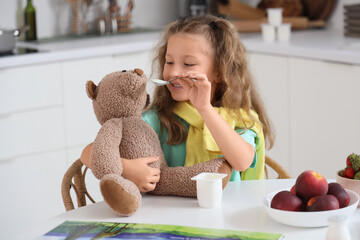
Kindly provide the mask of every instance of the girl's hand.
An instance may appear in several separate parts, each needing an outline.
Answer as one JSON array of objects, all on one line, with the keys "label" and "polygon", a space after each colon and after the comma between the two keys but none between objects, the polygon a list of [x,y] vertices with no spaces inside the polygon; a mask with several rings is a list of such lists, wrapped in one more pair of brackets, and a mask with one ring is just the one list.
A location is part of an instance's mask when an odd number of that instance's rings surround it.
[{"label": "girl's hand", "polygon": [[[212,85],[210,81],[208,79],[206,74],[200,73],[191,72],[187,73],[184,73],[179,76],[184,78],[179,79],[179,83],[181,80],[181,84],[187,84],[189,87],[189,99],[193,106],[200,112],[204,109],[211,107],[211,91]],[[194,81],[190,79],[195,79],[198,81]]]},{"label": "girl's hand", "polygon": [[90,169],[90,157],[92,146],[93,143],[91,143],[87,145],[83,150],[80,157],[80,161],[87,167]]},{"label": "girl's hand", "polygon": [[122,159],[123,168],[123,172],[122,176],[127,179],[135,183],[141,192],[147,192],[151,191],[155,189],[156,185],[160,178],[160,170],[156,168],[149,167],[148,164],[159,160],[159,156],[155,156],[151,157],[142,158],[127,160],[129,159]]},{"label": "girl's hand", "polygon": [[[156,185],[160,178],[160,170],[155,168],[149,167],[148,164],[159,160],[158,155],[153,157],[142,158],[134,159],[130,160],[122,158],[123,172],[122,176],[127,179],[135,183],[141,192],[146,192],[151,191],[155,189]],[[80,159],[83,164],[89,168],[90,168],[90,156],[92,148],[92,143],[85,147],[81,155]]]}]

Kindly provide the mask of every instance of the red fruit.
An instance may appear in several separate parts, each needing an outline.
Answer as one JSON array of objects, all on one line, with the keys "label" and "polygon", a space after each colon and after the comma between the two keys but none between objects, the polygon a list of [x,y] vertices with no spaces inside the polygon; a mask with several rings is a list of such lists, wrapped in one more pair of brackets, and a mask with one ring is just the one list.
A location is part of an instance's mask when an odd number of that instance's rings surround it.
[{"label": "red fruit", "polygon": [[360,155],[358,155],[354,153],[352,153],[352,154],[348,156],[347,161],[347,163],[349,158],[349,165],[347,166],[351,166],[354,170],[356,172],[360,170]]},{"label": "red fruit", "polygon": [[348,156],[346,160],[346,166],[350,166],[351,168],[352,165],[350,157],[352,154]]},{"label": "red fruit", "polygon": [[304,202],[306,202],[311,198],[316,196],[325,195],[327,194],[328,188],[328,183],[324,176],[316,172],[311,170],[307,170],[300,174],[296,180],[295,187],[295,191],[297,196],[301,198]]},{"label": "red fruit", "polygon": [[293,185],[290,191],[292,194],[296,195],[295,189],[295,185]]},{"label": "red fruit", "polygon": [[313,197],[308,201],[307,206],[307,211],[323,211],[339,209],[339,203],[336,197],[332,195],[323,195],[321,196],[317,196]]},{"label": "red fruit", "polygon": [[345,177],[345,170],[340,170],[338,173],[339,176],[344,177]]},{"label": "red fruit", "polygon": [[351,167],[346,167],[344,171],[344,176],[348,178],[353,179],[355,175],[355,172],[353,168]]},{"label": "red fruit", "polygon": [[303,203],[299,197],[293,194],[289,191],[284,190],[277,193],[273,198],[271,202],[271,208],[288,211],[301,211],[303,207]]},{"label": "red fruit", "polygon": [[336,197],[339,202],[339,207],[342,208],[348,206],[348,205],[350,201],[350,197],[344,188],[344,187],[339,184],[340,183],[332,182],[334,183],[329,183],[329,186],[327,195],[332,195]]}]

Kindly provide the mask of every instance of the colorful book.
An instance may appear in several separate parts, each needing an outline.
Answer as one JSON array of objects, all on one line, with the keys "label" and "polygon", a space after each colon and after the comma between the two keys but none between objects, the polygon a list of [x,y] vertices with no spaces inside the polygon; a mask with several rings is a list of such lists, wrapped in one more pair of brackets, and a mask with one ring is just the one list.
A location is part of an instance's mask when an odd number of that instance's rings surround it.
[{"label": "colorful book", "polygon": [[175,225],[154,224],[134,223],[99,222],[77,221],[66,221],[61,224],[38,239],[43,240],[58,240],[63,239],[67,240],[74,239],[80,239],[84,240],[91,239],[158,239],[194,240],[211,239],[231,239],[254,240],[278,240],[283,238],[283,234],[272,233],[252,232],[207,228],[192,227]]}]

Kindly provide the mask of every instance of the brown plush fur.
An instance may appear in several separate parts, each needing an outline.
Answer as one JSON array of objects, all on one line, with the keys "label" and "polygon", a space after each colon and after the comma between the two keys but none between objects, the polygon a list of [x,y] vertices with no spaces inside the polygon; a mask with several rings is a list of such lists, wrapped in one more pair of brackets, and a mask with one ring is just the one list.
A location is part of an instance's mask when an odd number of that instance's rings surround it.
[{"label": "brown plush fur", "polygon": [[96,117],[102,126],[93,144],[90,160],[92,172],[100,180],[100,188],[105,201],[116,213],[122,216],[130,216],[137,210],[141,203],[141,195],[139,190],[134,183],[122,177],[123,168],[121,162],[121,157],[127,159],[132,159],[151,156],[159,156],[161,160],[149,166],[161,169],[161,176],[156,189],[150,193],[161,195],[168,195],[192,197],[196,197],[196,183],[189,179],[202,172],[210,172],[225,173],[229,176],[223,179],[223,187],[225,187],[231,175],[231,168],[224,158],[219,158],[211,160],[205,163],[198,164],[191,167],[177,167],[171,168],[167,166],[160,144],[158,137],[154,130],[141,117],[141,113],[148,100],[146,89],[147,78],[139,68],[132,71],[126,71],[116,72],[106,75],[97,87],[92,81],[88,81],[86,90],[88,95],[93,101],[93,106]]},{"label": "brown plush fur", "polygon": [[217,158],[208,161],[204,163],[200,163],[190,167],[166,167],[161,170],[161,176],[156,188],[151,193],[159,195],[169,195],[189,197],[197,197],[196,188],[196,182],[190,179],[193,177],[203,172],[223,173],[227,174],[227,177],[223,178],[223,189],[226,186],[231,176],[232,171],[230,166],[227,161],[223,158]]}]

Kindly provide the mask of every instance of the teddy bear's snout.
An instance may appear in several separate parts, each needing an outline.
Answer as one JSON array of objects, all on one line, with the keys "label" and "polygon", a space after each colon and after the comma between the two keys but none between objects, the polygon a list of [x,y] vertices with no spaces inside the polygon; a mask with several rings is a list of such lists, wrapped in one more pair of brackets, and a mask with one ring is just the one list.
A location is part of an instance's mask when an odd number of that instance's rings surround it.
[{"label": "teddy bear's snout", "polygon": [[141,77],[143,75],[144,71],[141,69],[138,68],[134,69],[135,74],[136,73]]}]

